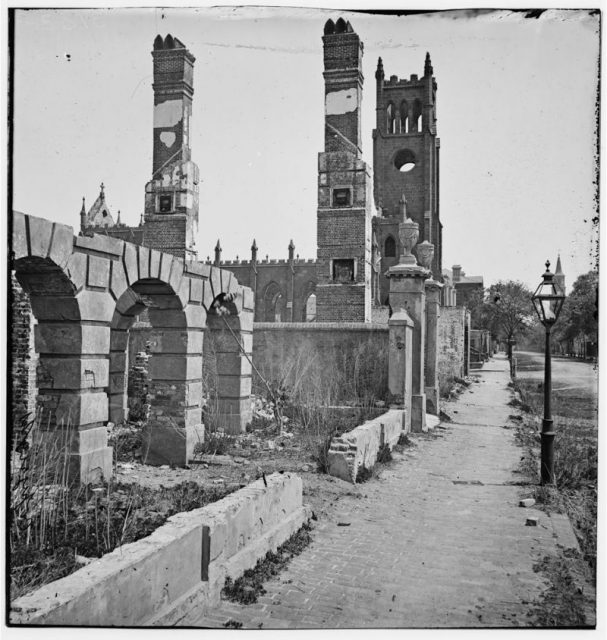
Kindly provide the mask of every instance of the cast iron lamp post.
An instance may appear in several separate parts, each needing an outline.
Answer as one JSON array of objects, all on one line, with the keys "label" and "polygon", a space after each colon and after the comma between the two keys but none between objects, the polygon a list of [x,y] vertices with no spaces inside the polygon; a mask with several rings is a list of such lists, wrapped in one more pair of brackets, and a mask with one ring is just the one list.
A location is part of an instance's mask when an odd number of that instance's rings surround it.
[{"label": "cast iron lamp post", "polygon": [[546,271],[543,275],[543,280],[536,290],[532,297],[533,304],[540,320],[546,329],[545,348],[544,408],[544,415],[542,423],[541,442],[541,485],[555,484],[554,467],[554,439],[553,422],[551,414],[551,363],[550,336],[551,328],[557,320],[565,298],[564,294],[554,280],[554,275],[549,271],[550,262],[546,261]]}]

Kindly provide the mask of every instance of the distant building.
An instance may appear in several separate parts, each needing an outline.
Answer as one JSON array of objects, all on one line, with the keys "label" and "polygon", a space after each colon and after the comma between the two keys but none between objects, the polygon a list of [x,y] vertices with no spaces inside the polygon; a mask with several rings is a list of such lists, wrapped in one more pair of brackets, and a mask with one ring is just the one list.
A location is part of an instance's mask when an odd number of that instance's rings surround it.
[{"label": "distant building", "polygon": [[566,290],[565,275],[562,269],[560,255],[560,253],[557,258],[557,262],[555,271],[554,276],[554,280],[561,289],[562,293],[566,295]]},{"label": "distant building", "polygon": [[448,278],[455,290],[456,294],[456,302],[457,306],[467,306],[472,296],[477,292],[484,293],[484,281],[482,276],[467,276],[460,265],[453,265],[452,269],[443,269],[442,273],[444,278]]}]

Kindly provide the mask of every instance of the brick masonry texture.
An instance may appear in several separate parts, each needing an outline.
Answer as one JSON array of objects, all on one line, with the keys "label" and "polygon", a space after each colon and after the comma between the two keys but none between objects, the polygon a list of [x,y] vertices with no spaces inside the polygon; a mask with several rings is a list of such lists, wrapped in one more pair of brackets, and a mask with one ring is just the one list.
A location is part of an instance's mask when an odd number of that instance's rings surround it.
[{"label": "brick masonry texture", "polygon": [[12,363],[11,376],[12,398],[12,411],[15,418],[28,414],[33,415],[35,408],[36,384],[36,371],[37,357],[34,349],[32,325],[32,311],[28,296],[23,290],[13,275],[11,275],[12,298],[11,313],[11,347]]}]

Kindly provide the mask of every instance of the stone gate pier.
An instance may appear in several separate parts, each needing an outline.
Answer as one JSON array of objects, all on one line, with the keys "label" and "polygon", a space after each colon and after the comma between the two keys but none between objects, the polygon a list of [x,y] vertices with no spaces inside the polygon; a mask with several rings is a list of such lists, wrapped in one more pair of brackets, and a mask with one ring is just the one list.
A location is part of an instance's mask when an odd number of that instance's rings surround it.
[{"label": "stone gate pier", "polygon": [[196,442],[204,440],[203,409],[203,340],[206,332],[217,334],[217,423],[231,433],[243,431],[250,420],[252,329],[254,306],[252,291],[240,285],[231,273],[203,263],[184,260],[165,253],[106,236],[74,236],[72,227],[19,213],[13,213],[11,269],[22,288],[28,294],[35,322],[34,345],[38,356],[37,385],[38,439],[58,447],[67,447],[70,472],[86,483],[112,474],[112,451],[107,445],[107,422],[118,423],[125,419],[128,333],[137,315],[146,310],[150,323],[150,413],[144,440],[144,461],[153,464],[187,464]]}]

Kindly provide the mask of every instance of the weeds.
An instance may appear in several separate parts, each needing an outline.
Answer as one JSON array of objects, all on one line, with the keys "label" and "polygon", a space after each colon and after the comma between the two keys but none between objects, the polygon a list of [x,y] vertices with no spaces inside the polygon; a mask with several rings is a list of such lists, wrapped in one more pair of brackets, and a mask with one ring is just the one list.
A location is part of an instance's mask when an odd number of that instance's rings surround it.
[{"label": "weeds", "polygon": [[533,626],[544,627],[566,627],[585,626],[587,621],[584,612],[584,595],[576,586],[571,574],[570,559],[563,554],[559,557],[547,556],[540,562],[534,565],[534,571],[543,573],[550,582],[550,586],[538,601],[534,602],[534,607],[528,615],[534,618],[532,622]]},{"label": "weeds", "polygon": [[357,484],[366,482],[373,477],[373,468],[367,468],[364,464],[360,464],[357,470],[355,481]]},{"label": "weeds", "polygon": [[508,402],[508,406],[519,408],[522,412],[526,413],[530,413],[532,411],[532,407],[528,404],[526,402],[522,402],[519,398],[514,397]]},{"label": "weeds", "polygon": [[264,583],[269,579],[277,575],[290,561],[294,557],[300,554],[311,543],[311,526],[307,522],[274,552],[268,552],[264,558],[258,561],[254,568],[245,571],[243,575],[235,581],[227,577],[221,593],[223,598],[243,604],[251,604],[257,602],[258,597],[266,593]]},{"label": "weeds", "polygon": [[109,482],[82,486],[78,477],[71,480],[69,473],[71,430],[65,429],[30,435],[36,425],[31,421],[16,428],[11,459],[11,509],[9,527],[11,598],[16,598],[42,585],[70,574],[78,568],[77,556],[98,557],[124,544],[147,536],[173,514],[197,508],[221,498],[231,491],[222,487],[204,488],[193,482],[187,482],[168,489],[153,490],[139,486]]},{"label": "weeds", "polygon": [[239,621],[237,621],[233,619],[230,619],[224,623],[223,626],[225,628],[240,629],[243,627],[243,623]]},{"label": "weeds", "polygon": [[328,473],[329,469],[328,460],[328,456],[332,440],[336,433],[337,432],[332,431],[327,433],[322,437],[316,447],[316,451],[312,455],[312,460],[316,463],[317,471],[320,473]]},{"label": "weeds", "polygon": [[[564,509],[572,520],[585,560],[592,569],[596,571],[596,551],[598,447],[597,438],[596,407],[586,398],[553,394],[553,416],[556,435],[554,443],[554,459],[555,479],[559,492],[548,492],[539,487],[537,499],[550,508]],[[537,478],[540,436],[538,429],[530,429],[524,422],[518,430],[517,437],[527,450],[526,468]],[[515,387],[522,395],[522,403],[529,406],[538,419],[543,413],[543,387],[535,381],[518,379]]]},{"label": "weeds", "polygon": [[[383,464],[387,464],[393,460],[391,450],[389,445],[385,444],[380,447],[378,452],[377,459],[377,463]],[[400,435],[399,440],[400,442]]]},{"label": "weeds", "polygon": [[122,425],[115,426],[108,435],[108,446],[113,447],[114,462],[131,462],[137,459],[141,458],[141,451],[143,443],[143,423],[129,423]]},{"label": "weeds", "polygon": [[222,455],[226,454],[234,439],[228,435],[221,432],[207,432],[205,435],[204,441],[198,442],[194,445],[193,453],[194,459],[198,459],[203,455]]}]

